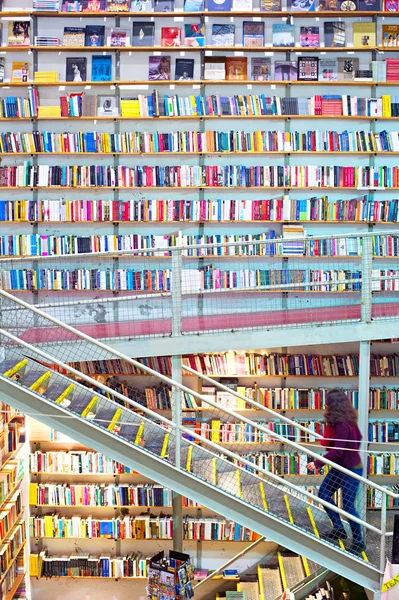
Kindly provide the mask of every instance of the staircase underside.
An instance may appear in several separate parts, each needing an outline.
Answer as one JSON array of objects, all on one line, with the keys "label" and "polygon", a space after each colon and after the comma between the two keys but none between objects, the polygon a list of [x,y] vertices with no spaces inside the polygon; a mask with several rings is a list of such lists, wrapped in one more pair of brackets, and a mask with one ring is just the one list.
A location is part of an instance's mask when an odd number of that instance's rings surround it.
[{"label": "staircase underside", "polygon": [[[378,590],[380,582],[380,573],[375,567],[334,546],[322,542],[301,527],[288,524],[276,514],[263,511],[244,499],[225,492],[221,483],[219,488],[206,480],[201,472],[202,463],[196,462],[197,469],[192,472],[176,468],[173,464],[139,445],[132,444],[81,416],[75,415],[70,411],[11,380],[0,377],[0,399],[14,407],[82,443],[137,471],[147,477],[166,487],[173,487],[174,491],[190,498],[233,521],[240,515],[240,523],[292,551],[305,556],[309,559],[322,564],[327,568],[371,590]],[[220,482],[226,477],[226,483],[230,473],[221,473]],[[142,417],[134,417],[135,413],[131,413],[131,419]],[[205,452],[198,447],[198,452]],[[156,424],[148,424],[154,428]],[[252,477],[247,473],[246,478]]]}]

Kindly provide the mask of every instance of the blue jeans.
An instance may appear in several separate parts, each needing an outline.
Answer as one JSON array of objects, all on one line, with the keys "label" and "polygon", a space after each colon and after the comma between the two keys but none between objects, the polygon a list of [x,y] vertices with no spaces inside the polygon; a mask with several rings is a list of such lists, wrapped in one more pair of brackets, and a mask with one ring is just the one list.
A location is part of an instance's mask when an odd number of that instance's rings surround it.
[{"label": "blue jeans", "polygon": [[[319,498],[335,506],[336,505],[332,498],[335,492],[340,489],[342,490],[342,509],[359,519],[359,515],[355,507],[355,501],[360,482],[352,477],[332,468],[328,473],[322,483],[319,490]],[[330,519],[335,530],[343,530],[344,526],[338,513],[331,509],[324,507],[325,510]],[[354,543],[362,543],[362,535],[361,526],[357,523],[349,520]],[[362,475],[362,468],[349,469],[358,475]]]}]

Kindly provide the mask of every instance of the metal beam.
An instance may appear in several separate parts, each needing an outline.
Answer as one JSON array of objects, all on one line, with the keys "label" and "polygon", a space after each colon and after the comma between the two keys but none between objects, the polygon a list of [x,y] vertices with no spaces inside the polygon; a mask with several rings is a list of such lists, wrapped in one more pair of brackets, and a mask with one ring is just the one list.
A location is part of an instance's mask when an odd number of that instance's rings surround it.
[{"label": "metal beam", "polygon": [[173,488],[177,493],[189,497],[231,520],[235,521],[240,514],[240,524],[281,545],[318,563],[323,562],[323,566],[374,591],[379,590],[380,574],[376,568],[334,547],[324,543],[301,529],[290,525],[248,503],[241,499],[228,495],[221,490],[187,472],[177,470],[175,466],[148,452],[142,447],[133,445],[104,429],[101,429],[86,419],[77,416],[29,390],[23,389],[14,382],[1,379],[0,384],[0,399],[26,414],[30,415],[49,426],[133,469],[164,486]]}]

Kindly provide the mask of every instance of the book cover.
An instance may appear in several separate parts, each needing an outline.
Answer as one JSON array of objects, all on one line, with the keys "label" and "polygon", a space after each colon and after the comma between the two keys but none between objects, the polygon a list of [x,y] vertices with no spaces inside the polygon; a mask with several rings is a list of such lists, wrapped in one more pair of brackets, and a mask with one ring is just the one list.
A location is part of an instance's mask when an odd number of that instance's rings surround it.
[{"label": "book cover", "polygon": [[26,62],[12,62],[12,72],[11,81],[15,83],[24,83],[28,82],[29,76],[29,71],[30,65]]},{"label": "book cover", "polygon": [[131,12],[151,12],[153,8],[153,5],[152,0],[131,0],[130,8]]},{"label": "book cover", "polygon": [[319,59],[319,81],[338,81],[338,64],[337,59]]},{"label": "book cover", "polygon": [[204,76],[206,80],[225,80],[226,72],[226,67],[225,63],[226,61],[225,57],[208,57],[206,56],[204,61],[205,67],[205,71]]},{"label": "book cover", "polygon": [[274,65],[274,79],[278,81],[297,81],[297,75],[298,71],[297,62],[291,61],[276,61]]},{"label": "book cover", "polygon": [[175,80],[192,80],[194,77],[194,59],[176,58],[175,71]]},{"label": "book cover", "polygon": [[161,27],[161,46],[166,47],[177,47],[181,46],[181,28],[175,27]]},{"label": "book cover", "polygon": [[149,80],[170,80],[171,76],[171,56],[149,56]]},{"label": "book cover", "polygon": [[298,59],[298,81],[318,81],[318,57],[304,57],[300,56]]},{"label": "book cover", "polygon": [[353,42],[355,47],[366,46],[376,46],[376,23],[372,22],[357,22],[353,24]]},{"label": "book cover", "polygon": [[272,24],[272,42],[273,46],[278,47],[295,47],[295,26],[290,24]]},{"label": "book cover", "polygon": [[155,22],[133,22],[132,42],[132,46],[147,46],[149,47],[154,45],[155,33]]},{"label": "book cover", "polygon": [[382,25],[382,43],[383,47],[399,47],[399,25]]},{"label": "book cover", "polygon": [[357,4],[357,0],[341,0],[339,3],[339,10],[346,12],[351,12],[356,11],[358,7]]},{"label": "book cover", "polygon": [[244,12],[248,12],[252,11],[252,0],[232,0],[232,5],[231,10],[234,11],[240,12],[240,11]]},{"label": "book cover", "polygon": [[231,0],[208,0],[207,7],[208,7],[208,11],[230,11],[231,9]]},{"label": "book cover", "polygon": [[338,11],[339,9],[339,0],[316,0],[315,9],[317,11]]},{"label": "book cover", "polygon": [[288,3],[290,10],[297,12],[311,12],[315,11],[315,0],[288,0]]},{"label": "book cover", "polygon": [[61,11],[64,12],[81,12],[82,10],[82,4],[81,0],[65,0],[62,2]]},{"label": "book cover", "polygon": [[205,46],[205,24],[185,24],[185,46],[196,46],[201,47]]},{"label": "book cover", "polygon": [[281,0],[260,0],[260,7],[261,11],[266,12],[277,12],[281,11],[282,6],[281,4]]},{"label": "book cover", "polygon": [[212,33],[211,46],[234,46],[235,40],[235,24],[212,24]]},{"label": "book cover", "polygon": [[100,117],[114,117],[119,114],[118,107],[115,96],[98,96],[97,115]]},{"label": "book cover", "polygon": [[314,47],[320,47],[320,42],[319,27],[315,27],[301,26],[300,29],[300,46],[305,48]]},{"label": "book cover", "polygon": [[66,60],[66,81],[82,82],[87,80],[87,58],[83,57],[67,57]]},{"label": "book cover", "polygon": [[106,10],[106,0],[82,0],[82,12],[105,12]]},{"label": "book cover", "polygon": [[80,47],[85,47],[85,28],[77,27],[64,27],[63,37],[62,44],[63,46]]},{"label": "book cover", "polygon": [[30,46],[30,21],[8,21],[8,46]]},{"label": "book cover", "polygon": [[154,8],[155,12],[174,12],[174,8],[175,4],[174,0],[154,0]]},{"label": "book cover", "polygon": [[5,59],[4,57],[0,57],[0,82],[4,82],[5,70]]},{"label": "book cover", "polygon": [[204,7],[204,0],[184,0],[184,4],[183,8],[184,12],[198,12],[203,11]]},{"label": "book cover", "polygon": [[123,28],[118,27],[114,28],[111,28],[108,34],[107,39],[107,46],[114,47],[123,47],[130,46],[130,30]]},{"label": "book cover", "polygon": [[399,0],[384,0],[384,5],[383,3],[384,9],[384,11],[389,12],[399,12]]},{"label": "book cover", "polygon": [[359,0],[358,3],[358,10],[361,11],[380,11],[381,9],[381,1],[379,0]]},{"label": "book cover", "polygon": [[107,12],[113,12],[118,13],[129,12],[130,10],[130,4],[129,0],[107,0],[107,7],[106,5]]},{"label": "book cover", "polygon": [[91,81],[95,82],[104,81],[112,81],[112,55],[92,55],[92,72]]},{"label": "book cover", "polygon": [[359,70],[359,58],[347,58],[339,57],[338,60],[338,81],[349,81],[354,79],[355,70]]},{"label": "book cover", "polygon": [[345,22],[324,22],[324,43],[325,47],[345,47]]},{"label": "book cover", "polygon": [[264,47],[265,29],[265,22],[243,21],[243,47]]},{"label": "book cover", "polygon": [[226,57],[225,69],[226,73],[226,80],[234,80],[243,81],[247,80],[247,57]]},{"label": "book cover", "polygon": [[104,46],[105,30],[105,26],[97,25],[87,25],[85,31],[85,46],[92,47],[99,47]]},{"label": "book cover", "polygon": [[266,81],[271,79],[271,58],[255,58],[251,57],[251,79],[254,81]]}]

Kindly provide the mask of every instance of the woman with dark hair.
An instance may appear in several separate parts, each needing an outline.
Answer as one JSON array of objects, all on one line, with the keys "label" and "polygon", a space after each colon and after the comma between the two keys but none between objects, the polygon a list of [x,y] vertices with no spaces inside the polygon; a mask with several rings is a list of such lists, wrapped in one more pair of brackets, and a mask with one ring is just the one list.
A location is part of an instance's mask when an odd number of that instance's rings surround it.
[{"label": "woman with dark hair", "polygon": [[[363,469],[360,455],[358,451],[362,437],[357,424],[357,414],[347,396],[342,390],[334,389],[327,394],[325,416],[325,426],[322,445],[328,448],[325,458],[359,475],[363,474]],[[340,489],[342,490],[342,509],[359,519],[355,506],[356,497],[360,481],[333,468],[331,468],[323,481],[319,490],[319,497],[323,500],[335,505],[333,498],[334,494]],[[344,526],[338,513],[331,509],[324,507],[333,525],[333,530],[321,535],[325,540],[335,541],[339,539],[346,539],[347,535]],[[362,536],[361,526],[356,522],[349,520],[353,538],[350,552],[360,554],[365,548]],[[324,466],[323,461],[315,460],[307,465],[310,471]]]}]

